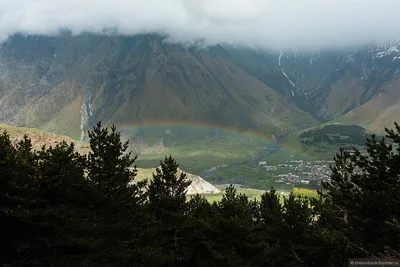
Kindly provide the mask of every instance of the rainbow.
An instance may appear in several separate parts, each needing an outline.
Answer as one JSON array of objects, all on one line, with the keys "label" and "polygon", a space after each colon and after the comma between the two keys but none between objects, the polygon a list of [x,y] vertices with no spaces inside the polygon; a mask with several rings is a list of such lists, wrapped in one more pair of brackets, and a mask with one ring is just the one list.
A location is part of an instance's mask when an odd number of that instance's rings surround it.
[{"label": "rainbow", "polygon": [[276,143],[275,138],[271,135],[272,136],[267,136],[262,133],[261,132],[249,129],[248,130],[215,124],[205,123],[190,121],[184,121],[186,122],[178,121],[152,121],[150,122],[143,122],[131,124],[116,124],[117,130],[123,132],[143,128],[151,129],[152,128],[156,129],[159,128],[191,128],[199,130],[209,131],[214,130],[232,134],[235,135],[239,135],[243,136],[266,143]]},{"label": "rainbow", "polygon": [[[277,144],[275,137],[272,135],[269,136],[262,133],[262,132],[250,129],[246,130],[244,129],[227,126],[216,124],[207,123],[191,121],[157,121],[141,122],[129,124],[115,124],[117,130],[123,134],[129,134],[133,131],[141,129],[154,130],[169,128],[172,130],[175,128],[190,128],[198,130],[209,131],[218,131],[229,134],[239,136],[245,137],[251,140],[257,141],[261,144],[267,145],[270,144]],[[308,157],[305,153],[296,150],[284,144],[279,144],[280,147],[286,149],[294,154],[302,155]],[[107,123],[106,127],[110,127],[112,125]]]}]

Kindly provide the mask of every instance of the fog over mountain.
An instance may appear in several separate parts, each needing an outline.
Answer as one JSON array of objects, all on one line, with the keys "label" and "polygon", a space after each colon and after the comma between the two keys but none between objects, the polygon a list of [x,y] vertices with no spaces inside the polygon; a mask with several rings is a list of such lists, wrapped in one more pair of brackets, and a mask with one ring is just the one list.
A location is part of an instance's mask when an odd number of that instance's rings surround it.
[{"label": "fog over mountain", "polygon": [[117,29],[118,33],[130,35],[140,33],[153,32],[162,33],[170,36],[169,40],[184,43],[199,39],[209,43],[231,42],[237,44],[241,43],[263,48],[315,48],[357,45],[373,40],[394,39],[400,36],[400,17],[398,13],[400,2],[396,0],[238,0],[155,0],[137,1],[115,0],[0,0],[0,40],[4,40],[16,33],[51,35],[57,34],[60,29],[70,29],[75,35],[85,31],[102,33],[104,29]]}]

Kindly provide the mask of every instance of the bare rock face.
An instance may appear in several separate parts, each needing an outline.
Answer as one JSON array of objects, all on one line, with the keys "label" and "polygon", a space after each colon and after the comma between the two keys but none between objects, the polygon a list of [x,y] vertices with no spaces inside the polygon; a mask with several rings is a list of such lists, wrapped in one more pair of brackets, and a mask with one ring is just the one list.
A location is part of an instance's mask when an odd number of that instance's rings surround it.
[{"label": "bare rock face", "polygon": [[206,181],[202,178],[199,176],[187,173],[188,178],[192,181],[191,185],[189,186],[187,191],[187,195],[202,194],[216,194],[220,193],[220,191],[210,183]]}]

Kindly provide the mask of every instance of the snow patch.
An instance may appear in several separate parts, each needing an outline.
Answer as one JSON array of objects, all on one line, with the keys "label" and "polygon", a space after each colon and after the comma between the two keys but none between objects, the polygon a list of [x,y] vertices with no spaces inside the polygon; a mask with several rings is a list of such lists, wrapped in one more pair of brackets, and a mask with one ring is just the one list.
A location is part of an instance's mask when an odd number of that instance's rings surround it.
[{"label": "snow patch", "polygon": [[397,41],[379,41],[377,46],[378,46],[377,52],[375,56],[374,55],[373,60],[376,58],[381,58],[390,55],[394,55],[394,57],[393,61],[399,58],[400,58],[400,51],[399,46],[400,48],[400,43],[397,39]]},{"label": "snow patch", "polygon": [[[283,69],[282,65],[281,64],[281,59],[284,53],[283,52],[282,50],[278,59],[279,68],[280,67],[283,74],[291,84],[293,88],[297,87],[295,85],[290,79]],[[295,95],[293,90],[291,90],[292,97],[293,96]]]}]

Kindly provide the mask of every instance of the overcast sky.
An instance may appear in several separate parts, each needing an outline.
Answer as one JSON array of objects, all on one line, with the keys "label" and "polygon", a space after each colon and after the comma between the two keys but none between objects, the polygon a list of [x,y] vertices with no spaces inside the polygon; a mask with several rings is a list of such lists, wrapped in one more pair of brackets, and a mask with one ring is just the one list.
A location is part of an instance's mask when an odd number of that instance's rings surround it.
[{"label": "overcast sky", "polygon": [[0,0],[0,40],[5,40],[8,36],[18,32],[34,34],[55,34],[61,28],[67,28],[78,34],[83,31],[99,32],[104,28],[117,27],[122,34],[135,34],[141,32],[162,32],[170,35],[172,39],[183,42],[194,39],[204,39],[212,43],[219,42],[247,43],[256,46],[267,47],[306,47],[315,48],[364,43],[374,39],[393,39],[400,36],[400,0],[142,0],[138,1],[132,0]]}]

